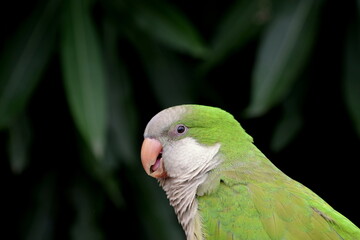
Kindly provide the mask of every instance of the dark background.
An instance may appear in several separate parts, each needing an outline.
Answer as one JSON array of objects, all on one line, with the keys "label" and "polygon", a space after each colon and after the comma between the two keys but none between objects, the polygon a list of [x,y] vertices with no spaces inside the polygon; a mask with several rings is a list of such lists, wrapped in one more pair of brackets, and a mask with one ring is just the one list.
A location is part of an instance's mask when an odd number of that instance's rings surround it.
[{"label": "dark background", "polygon": [[[118,239],[128,235],[135,239],[184,239],[183,234],[163,192],[154,179],[147,177],[141,166],[139,156],[143,130],[151,117],[164,108],[177,104],[192,103],[221,107],[234,115],[253,138],[257,146],[277,166],[289,176],[313,190],[334,208],[359,226],[360,222],[359,192],[360,100],[360,53],[359,1],[272,1],[268,0],[248,1],[169,1],[162,0],[46,1],[5,2],[1,8],[0,105],[0,173],[2,177],[1,217],[4,224],[2,234],[13,239]],[[279,59],[284,61],[275,77],[270,76],[271,65]],[[276,55],[287,44],[293,47],[282,55]],[[256,99],[258,91],[263,91],[264,98]],[[266,76],[260,80],[256,77],[260,71]],[[273,40],[269,36],[275,32],[279,38]],[[301,8],[305,9],[302,15],[294,15]],[[300,33],[290,31],[299,26]],[[100,145],[92,145],[94,138]]]}]

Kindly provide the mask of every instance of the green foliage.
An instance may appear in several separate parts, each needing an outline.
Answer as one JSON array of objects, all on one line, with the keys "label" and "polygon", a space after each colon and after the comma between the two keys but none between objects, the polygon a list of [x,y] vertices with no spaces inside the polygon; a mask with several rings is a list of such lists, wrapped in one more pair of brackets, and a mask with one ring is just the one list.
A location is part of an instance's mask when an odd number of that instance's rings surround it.
[{"label": "green foliage", "polygon": [[84,139],[91,148],[95,156],[99,158],[103,157],[105,141],[106,105],[105,94],[105,75],[104,64],[98,38],[94,27],[90,17],[91,5],[88,0],[80,1],[70,1],[66,2],[63,19],[61,37],[62,35],[61,47],[61,51],[65,88],[71,111],[78,128]]},{"label": "green foliage", "polygon": [[[3,195],[15,197],[9,203],[5,217],[11,224],[12,239],[117,239],[130,234],[136,239],[184,239],[183,234],[164,194],[153,179],[148,178],[142,170],[139,157],[143,129],[148,120],[162,108],[178,104],[191,103],[219,106],[234,114],[239,120],[266,122],[266,131],[256,134],[270,137],[254,140],[274,152],[283,152],[296,141],[305,144],[312,138],[323,139],[328,137],[308,127],[310,122],[338,124],[338,129],[347,129],[353,146],[358,147],[360,132],[360,1],[350,1],[337,5],[329,1],[244,0],[206,3],[157,0],[82,0],[76,1],[40,0],[24,3],[19,11],[24,14],[11,14],[19,7],[15,4],[1,7],[9,14],[2,23],[5,36],[1,41],[0,64],[0,109],[1,175],[7,177],[11,187]],[[252,135],[258,128],[250,126],[246,129]],[[338,16],[341,9],[346,11],[346,16]],[[340,123],[330,122],[336,116]],[[319,117],[318,111],[325,115]]]},{"label": "green foliage", "polygon": [[[345,64],[344,93],[346,103],[350,114],[353,120],[354,125],[359,135],[360,133],[360,109],[359,105],[360,99],[360,67],[359,69],[360,63],[360,11],[358,17],[353,24],[349,27],[344,56],[345,60]],[[360,2],[358,5],[360,6]]]},{"label": "green foliage", "polygon": [[319,1],[288,1],[280,6],[278,11],[275,11],[273,21],[269,24],[260,44],[256,63],[253,74],[251,102],[248,110],[248,114],[254,116],[263,114],[285,97],[302,69],[305,61],[309,54],[315,38],[315,31],[317,26],[318,10]]},{"label": "green foliage", "polygon": [[29,100],[30,95],[38,83],[55,46],[55,33],[58,20],[58,16],[59,0],[53,0],[42,6],[34,10],[34,14],[21,25],[16,35],[12,37],[11,41],[7,44],[1,57],[0,74],[0,129],[9,126],[16,117],[23,112],[26,104]]}]

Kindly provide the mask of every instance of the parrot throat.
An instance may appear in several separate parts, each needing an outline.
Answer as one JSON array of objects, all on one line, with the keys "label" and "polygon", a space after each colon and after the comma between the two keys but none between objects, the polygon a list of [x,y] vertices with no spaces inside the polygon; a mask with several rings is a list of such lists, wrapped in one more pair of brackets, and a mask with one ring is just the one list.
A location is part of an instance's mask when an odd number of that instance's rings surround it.
[{"label": "parrot throat", "polygon": [[[188,240],[197,239],[203,239],[203,235],[201,231],[201,223],[200,218],[198,214],[198,203],[196,198],[196,194],[199,186],[205,182],[208,176],[208,172],[217,167],[222,161],[221,157],[217,154],[218,150],[215,155],[210,158],[204,166],[199,167],[195,169],[189,174],[184,177],[170,177],[162,179],[159,179],[159,183],[166,193],[167,197],[169,200],[170,204],[174,209],[177,216],[178,220],[182,226]],[[221,146],[217,145],[216,147],[218,148]]]}]

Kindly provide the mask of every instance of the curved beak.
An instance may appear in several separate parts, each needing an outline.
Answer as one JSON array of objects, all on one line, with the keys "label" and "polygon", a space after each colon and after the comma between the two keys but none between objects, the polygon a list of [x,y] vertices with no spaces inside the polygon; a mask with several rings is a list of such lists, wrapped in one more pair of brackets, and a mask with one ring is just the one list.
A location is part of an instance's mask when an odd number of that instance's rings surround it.
[{"label": "curved beak", "polygon": [[167,174],[164,168],[164,165],[162,157],[162,153],[163,147],[161,143],[158,140],[150,138],[145,138],[142,145],[141,152],[141,161],[144,169],[149,176],[156,178],[163,178],[167,177]]}]

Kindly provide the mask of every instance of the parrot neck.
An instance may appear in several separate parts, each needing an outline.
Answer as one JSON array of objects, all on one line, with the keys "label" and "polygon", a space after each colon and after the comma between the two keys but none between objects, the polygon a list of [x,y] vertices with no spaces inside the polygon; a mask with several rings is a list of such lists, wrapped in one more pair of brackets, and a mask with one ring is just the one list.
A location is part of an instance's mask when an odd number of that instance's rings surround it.
[{"label": "parrot neck", "polygon": [[201,168],[195,169],[186,178],[182,177],[170,177],[163,179],[159,179],[159,183],[166,193],[171,205],[174,209],[180,223],[182,227],[185,232],[187,239],[203,239],[201,229],[201,222],[198,213],[198,203],[196,199],[197,191],[199,186],[204,183],[207,178],[209,171],[215,168],[220,164],[222,160],[218,153],[214,155],[216,156],[212,156],[203,167],[202,165]]}]

